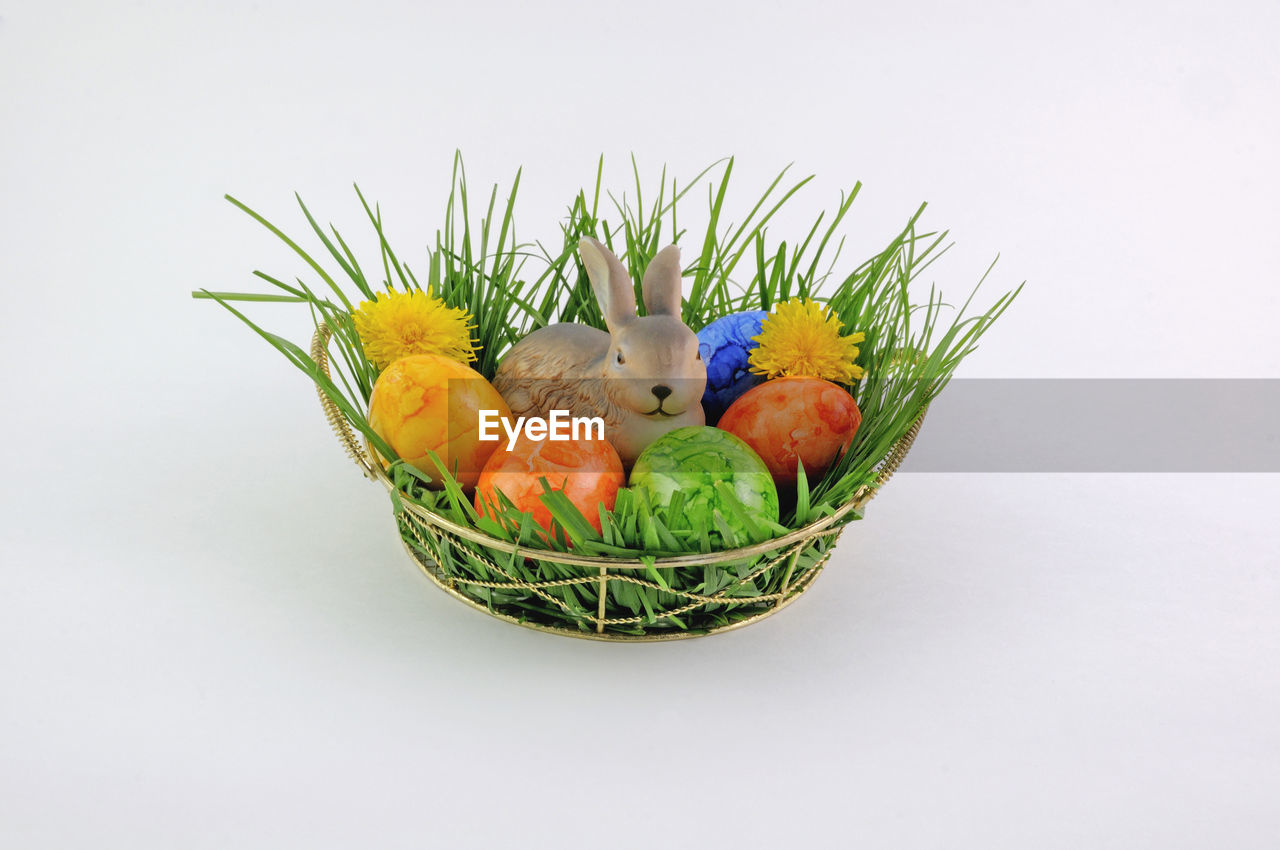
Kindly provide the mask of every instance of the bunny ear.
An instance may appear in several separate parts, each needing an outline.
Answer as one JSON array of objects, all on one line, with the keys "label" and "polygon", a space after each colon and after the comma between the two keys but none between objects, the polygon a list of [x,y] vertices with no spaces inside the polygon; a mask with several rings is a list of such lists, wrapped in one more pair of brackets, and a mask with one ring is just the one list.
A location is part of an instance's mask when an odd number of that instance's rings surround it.
[{"label": "bunny ear", "polygon": [[579,252],[607,326],[612,330],[637,317],[635,295],[629,273],[615,255],[596,239],[585,236],[579,243]]},{"label": "bunny ear", "polygon": [[679,247],[673,244],[660,251],[649,264],[644,276],[642,286],[643,297],[647,312],[651,315],[667,315],[681,317],[682,283]]}]

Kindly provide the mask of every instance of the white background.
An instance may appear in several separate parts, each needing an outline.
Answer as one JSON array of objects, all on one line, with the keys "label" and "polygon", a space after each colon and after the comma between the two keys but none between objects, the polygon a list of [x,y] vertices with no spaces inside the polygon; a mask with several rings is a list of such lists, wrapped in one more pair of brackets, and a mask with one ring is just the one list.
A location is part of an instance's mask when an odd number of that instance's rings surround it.
[{"label": "white background", "polygon": [[[1025,279],[1029,288],[961,373],[989,377],[1278,377],[1276,235],[1280,230],[1280,8],[1273,3],[929,3],[692,4],[6,3],[0,6],[0,389],[4,392],[0,599],[0,843],[7,847],[623,847],[744,846],[1263,848],[1280,844],[1280,590],[1276,476],[901,475],[850,533],[816,589],[780,616],[730,635],[670,645],[614,646],[539,635],[477,615],[434,589],[401,553],[386,497],[340,455],[303,376],[214,304],[190,301],[191,289],[255,289],[250,270],[302,273],[284,247],[221,199],[229,191],[301,235],[292,191],[355,238],[361,220],[352,181],[380,203],[402,255],[420,261],[442,214],[453,149],[462,148],[478,196],[524,164],[520,238],[554,239],[565,206],[605,153],[610,185],[625,188],[632,151],[651,183],[663,162],[685,178],[724,154],[738,155],[735,213],[787,162],[817,177],[776,232],[790,234],[859,178],[866,186],[849,219],[851,261],[891,235],[921,200],[958,242],[933,279],[959,297],[1000,252],[988,297]],[[254,316],[299,341],[308,322],[294,307],[265,305]]]}]

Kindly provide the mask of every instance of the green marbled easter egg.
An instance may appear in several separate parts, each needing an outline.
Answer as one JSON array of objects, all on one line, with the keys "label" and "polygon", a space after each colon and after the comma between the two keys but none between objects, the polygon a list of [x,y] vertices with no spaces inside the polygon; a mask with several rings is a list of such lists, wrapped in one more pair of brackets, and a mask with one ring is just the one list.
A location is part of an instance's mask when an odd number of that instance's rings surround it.
[{"label": "green marbled easter egg", "polygon": [[[779,503],[776,485],[763,460],[744,441],[732,434],[712,426],[691,426],[670,431],[648,446],[636,461],[629,482],[630,487],[653,507],[666,506],[677,491],[684,493],[684,514],[711,517],[713,511],[718,511],[726,525],[738,538],[738,546],[750,543],[748,530],[716,483],[723,482],[751,515],[764,517],[776,523],[779,517]],[[721,537],[714,527],[709,527],[712,537]]]}]

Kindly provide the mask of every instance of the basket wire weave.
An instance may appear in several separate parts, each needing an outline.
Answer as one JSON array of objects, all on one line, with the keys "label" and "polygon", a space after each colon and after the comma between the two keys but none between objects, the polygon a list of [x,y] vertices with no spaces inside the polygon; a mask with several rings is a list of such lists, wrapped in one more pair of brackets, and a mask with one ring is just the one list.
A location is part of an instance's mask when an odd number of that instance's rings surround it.
[{"label": "basket wire weave", "polygon": [[[847,522],[871,500],[902,463],[921,427],[923,412],[877,467],[873,482],[858,489],[850,500],[831,514],[779,537],[746,547],[676,557],[637,559],[600,557],[521,546],[453,521],[407,499],[397,499],[396,519],[406,551],[433,582],[460,601],[498,618],[533,629],[582,638],[621,641],[646,641],[680,639],[736,629],[768,616],[794,601],[817,580]],[[731,563],[751,565],[714,594],[701,594],[675,587],[665,587],[642,575],[654,569],[719,566]],[[394,492],[396,486],[356,435],[340,410],[317,384],[317,392],[327,420],[345,450],[364,475]],[[610,583],[631,584],[672,595],[682,601],[651,616],[606,616]],[[493,603],[492,591],[524,593],[559,608],[579,622],[579,629],[539,622],[520,611]],[[722,607],[742,614],[729,622],[705,627],[681,629],[655,627],[661,621]],[[532,581],[514,575],[504,564],[519,558],[557,566],[571,575]],[[321,325],[313,336],[310,354],[319,369],[328,377],[330,328]],[[596,610],[575,610],[553,591],[573,587],[595,591]],[[776,578],[782,572],[775,591],[747,595],[736,593],[759,577]]]}]

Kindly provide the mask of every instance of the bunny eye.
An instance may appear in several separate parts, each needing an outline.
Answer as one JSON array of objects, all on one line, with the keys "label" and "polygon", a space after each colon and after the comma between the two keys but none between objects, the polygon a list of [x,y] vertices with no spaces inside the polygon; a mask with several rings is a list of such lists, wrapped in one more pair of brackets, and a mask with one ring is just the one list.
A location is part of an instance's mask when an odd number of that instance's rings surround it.
[{"label": "bunny eye", "polygon": [[621,366],[625,361],[624,357],[621,351],[616,352],[616,363]]},{"label": "bunny eye", "polygon": [[695,358],[698,362],[703,360],[700,349],[696,352],[696,354]]}]

